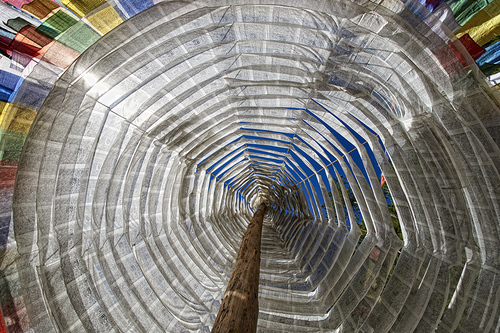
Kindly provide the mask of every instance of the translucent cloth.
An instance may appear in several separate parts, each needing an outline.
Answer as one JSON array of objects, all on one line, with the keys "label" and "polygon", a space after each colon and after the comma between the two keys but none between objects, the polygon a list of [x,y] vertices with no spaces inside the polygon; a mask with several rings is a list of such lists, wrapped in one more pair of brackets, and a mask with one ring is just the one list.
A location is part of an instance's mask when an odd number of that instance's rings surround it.
[{"label": "translucent cloth", "polygon": [[[260,285],[259,332],[500,332],[500,237],[500,115],[498,91],[492,91],[468,54],[450,31],[435,16],[420,17],[398,0],[380,1],[205,0],[201,1],[168,1],[156,4],[121,24],[87,49],[60,77],[41,106],[25,142],[17,172],[7,250],[1,253],[2,310],[7,328],[12,331],[61,332],[209,332],[214,320],[246,226],[260,197],[266,197],[272,204],[264,223]],[[382,173],[393,197],[404,240],[396,234],[379,178]],[[368,232],[359,245],[361,233],[348,192],[352,192]],[[76,1],[65,1],[84,13],[93,9]],[[338,192],[334,179],[341,180]]]}]

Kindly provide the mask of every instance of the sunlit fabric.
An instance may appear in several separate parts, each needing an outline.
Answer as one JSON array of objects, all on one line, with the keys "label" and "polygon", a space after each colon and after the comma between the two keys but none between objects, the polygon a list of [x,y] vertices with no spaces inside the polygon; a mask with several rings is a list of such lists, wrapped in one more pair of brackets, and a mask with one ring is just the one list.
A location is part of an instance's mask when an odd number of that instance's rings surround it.
[{"label": "sunlit fabric", "polygon": [[491,3],[499,2],[497,0],[449,0],[445,1],[448,2],[453,11],[457,21],[460,25],[464,25],[480,11]]},{"label": "sunlit fabric", "polygon": [[[61,1],[86,20],[73,24],[69,10],[59,8],[42,24],[54,35],[39,33],[48,50],[29,40],[29,61],[18,66],[19,76],[1,71],[0,136],[1,150],[0,279],[1,304],[5,327],[10,332],[209,332],[214,322],[243,234],[257,204],[265,197],[271,204],[264,222],[259,297],[258,332],[500,332],[500,173],[500,93],[490,87],[469,53],[447,26],[416,1],[257,1],[219,0],[144,2]],[[77,27],[97,42],[77,39]],[[386,186],[396,209],[389,211]],[[38,33],[33,22],[21,30]]]},{"label": "sunlit fabric", "polygon": [[35,0],[33,1],[25,4],[20,7],[33,16],[38,18],[41,19],[46,18],[53,11],[59,7],[56,3],[50,0]]},{"label": "sunlit fabric", "polygon": [[461,29],[457,31],[457,36],[467,33],[480,45],[482,46],[487,43],[492,39],[500,35],[500,0],[494,0],[478,12],[465,23]]},{"label": "sunlit fabric", "polygon": [[492,74],[500,72],[500,41],[497,42],[485,48],[486,52],[479,58],[477,63],[480,67],[485,73]]}]

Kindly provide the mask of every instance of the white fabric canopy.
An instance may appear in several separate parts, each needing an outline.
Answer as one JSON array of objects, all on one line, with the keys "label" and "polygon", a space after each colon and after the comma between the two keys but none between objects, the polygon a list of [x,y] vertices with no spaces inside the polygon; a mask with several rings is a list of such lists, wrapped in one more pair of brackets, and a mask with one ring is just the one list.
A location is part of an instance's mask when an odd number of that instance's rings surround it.
[{"label": "white fabric canopy", "polygon": [[[26,141],[18,171],[13,204],[13,224],[17,257],[6,278],[20,289],[30,327],[38,332],[156,332],[209,331],[214,321],[246,226],[260,197],[266,197],[272,205],[264,223],[258,324],[259,332],[500,332],[500,237],[500,120],[499,97],[489,87],[465,49],[436,17],[420,18],[399,1],[364,1],[206,0],[161,2],[121,24],[90,47],[61,76],[40,109]],[[383,173],[397,210],[404,240],[397,236],[380,182]],[[360,233],[347,191],[351,189],[368,232],[358,247]],[[340,197],[334,178],[347,180]]]}]

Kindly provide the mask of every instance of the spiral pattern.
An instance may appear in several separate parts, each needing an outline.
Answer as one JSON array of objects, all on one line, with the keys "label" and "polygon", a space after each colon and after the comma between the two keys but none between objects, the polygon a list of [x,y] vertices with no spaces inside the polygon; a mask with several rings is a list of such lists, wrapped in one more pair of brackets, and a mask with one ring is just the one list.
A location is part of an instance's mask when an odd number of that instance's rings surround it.
[{"label": "spiral pattern", "polygon": [[[124,22],[85,51],[57,82],[36,117],[23,152],[17,175],[13,209],[18,271],[30,323],[40,331],[149,332],[210,331],[246,227],[260,198],[266,198],[272,206],[264,222],[259,300],[260,310],[258,326],[260,332],[444,332],[499,331],[499,266],[500,177],[500,113],[497,95],[490,91],[463,48],[437,20],[422,21],[400,1],[369,2],[357,1],[208,1],[162,2]],[[404,240],[396,234],[380,178],[383,174],[395,205]],[[366,224],[367,234],[360,243],[359,218]]]}]

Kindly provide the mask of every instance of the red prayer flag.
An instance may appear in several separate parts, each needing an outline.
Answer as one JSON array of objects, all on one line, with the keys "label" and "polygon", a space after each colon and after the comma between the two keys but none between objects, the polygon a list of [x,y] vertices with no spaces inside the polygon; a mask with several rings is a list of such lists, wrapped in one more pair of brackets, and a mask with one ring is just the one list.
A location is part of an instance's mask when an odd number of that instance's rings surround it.
[{"label": "red prayer flag", "polygon": [[486,52],[486,50],[480,46],[471,38],[469,34],[465,34],[459,38],[460,42],[462,43],[469,53],[474,60],[477,60],[480,56]]}]

